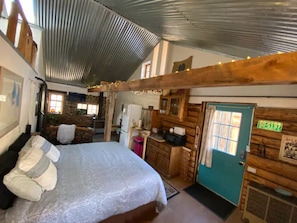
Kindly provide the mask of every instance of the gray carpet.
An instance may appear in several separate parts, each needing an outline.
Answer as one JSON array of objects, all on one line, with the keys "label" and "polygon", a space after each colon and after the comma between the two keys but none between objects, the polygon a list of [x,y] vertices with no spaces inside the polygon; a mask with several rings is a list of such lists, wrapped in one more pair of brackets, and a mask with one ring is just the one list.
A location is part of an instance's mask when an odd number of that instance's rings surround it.
[{"label": "gray carpet", "polygon": [[179,191],[177,190],[171,185],[166,181],[163,179],[162,178],[163,182],[165,188],[167,200],[171,198],[179,193]]}]

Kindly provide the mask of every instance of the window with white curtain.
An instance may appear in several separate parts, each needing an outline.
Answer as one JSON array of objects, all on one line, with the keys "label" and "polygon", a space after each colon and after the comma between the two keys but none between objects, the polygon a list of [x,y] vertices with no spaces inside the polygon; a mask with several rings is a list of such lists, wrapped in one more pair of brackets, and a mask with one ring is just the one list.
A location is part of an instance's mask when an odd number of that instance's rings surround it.
[{"label": "window with white curtain", "polygon": [[237,112],[233,112],[216,110],[214,116],[213,124],[212,141],[212,148],[213,148],[222,152],[235,156],[236,154],[238,140],[239,134],[242,115],[241,113]]}]

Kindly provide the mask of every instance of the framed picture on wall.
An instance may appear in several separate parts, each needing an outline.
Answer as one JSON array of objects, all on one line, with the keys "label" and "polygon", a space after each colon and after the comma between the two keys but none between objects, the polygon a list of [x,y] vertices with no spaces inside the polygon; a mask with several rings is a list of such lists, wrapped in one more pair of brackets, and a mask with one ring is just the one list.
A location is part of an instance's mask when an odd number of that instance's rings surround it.
[{"label": "framed picture on wall", "polygon": [[21,107],[22,91],[23,78],[20,76],[8,70],[3,67],[0,67],[0,137],[1,137],[10,131],[14,128],[19,125]]},{"label": "framed picture on wall", "polygon": [[282,134],[282,139],[279,154],[279,159],[286,162],[297,165],[297,136],[283,135]]}]

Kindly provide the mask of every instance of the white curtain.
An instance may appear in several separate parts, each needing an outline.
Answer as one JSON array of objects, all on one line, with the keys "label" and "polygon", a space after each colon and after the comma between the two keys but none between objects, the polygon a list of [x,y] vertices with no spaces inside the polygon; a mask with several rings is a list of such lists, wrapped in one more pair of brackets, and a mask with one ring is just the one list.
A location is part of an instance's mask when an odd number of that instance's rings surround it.
[{"label": "white curtain", "polygon": [[208,106],[206,109],[204,125],[203,131],[202,140],[199,158],[199,161],[201,165],[204,165],[210,168],[211,168],[212,164],[212,151],[213,149],[211,145],[212,145],[212,140],[213,124],[214,114],[216,110],[216,107],[214,106]]}]

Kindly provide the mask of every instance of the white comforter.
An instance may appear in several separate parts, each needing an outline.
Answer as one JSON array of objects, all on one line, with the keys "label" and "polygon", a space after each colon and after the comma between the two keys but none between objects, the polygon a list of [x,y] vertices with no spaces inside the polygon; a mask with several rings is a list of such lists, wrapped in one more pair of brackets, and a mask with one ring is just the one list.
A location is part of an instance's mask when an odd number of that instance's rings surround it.
[{"label": "white comforter", "polygon": [[103,143],[91,143],[72,145],[58,146],[61,153],[61,157],[56,165],[58,170],[58,182],[56,188],[52,191],[48,191],[44,192],[39,202],[29,202],[18,198],[13,207],[0,213],[5,218],[5,222],[55,223],[58,222],[99,222],[113,215],[126,212],[135,208],[153,201],[158,201],[160,211],[167,203],[165,191],[162,181],[158,173],[153,170],[149,165],[131,151],[114,142],[105,142]]}]

